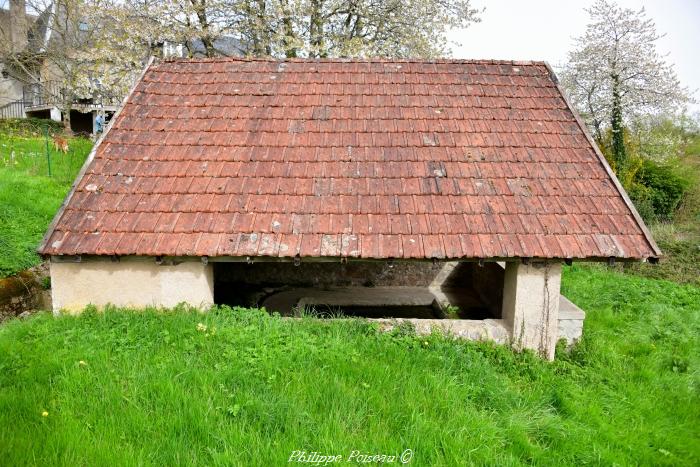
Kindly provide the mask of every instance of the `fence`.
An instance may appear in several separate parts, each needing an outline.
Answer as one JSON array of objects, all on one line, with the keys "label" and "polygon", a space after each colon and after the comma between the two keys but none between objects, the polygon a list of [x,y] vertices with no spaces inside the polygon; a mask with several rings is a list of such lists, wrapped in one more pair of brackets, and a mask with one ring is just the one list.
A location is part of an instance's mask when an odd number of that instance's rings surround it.
[{"label": "fence", "polygon": [[3,120],[0,126],[0,169],[28,176],[45,176],[50,177],[60,183],[71,183],[83,163],[92,146],[92,141],[84,137],[68,138],[63,136],[62,128],[49,120],[41,120],[23,119],[21,120]]}]

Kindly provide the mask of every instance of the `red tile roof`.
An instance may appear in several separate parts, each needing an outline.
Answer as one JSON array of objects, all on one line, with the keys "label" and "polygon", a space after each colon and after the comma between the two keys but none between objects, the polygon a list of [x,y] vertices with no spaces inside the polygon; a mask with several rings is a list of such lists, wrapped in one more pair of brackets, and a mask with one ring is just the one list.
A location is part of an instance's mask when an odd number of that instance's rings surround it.
[{"label": "red tile roof", "polygon": [[661,254],[614,176],[566,101],[546,63],[479,61],[390,61],[217,59],[164,62],[149,67],[97,148],[39,250],[44,254],[315,257],[408,258],[497,258],[520,257],[561,258],[648,258]]}]

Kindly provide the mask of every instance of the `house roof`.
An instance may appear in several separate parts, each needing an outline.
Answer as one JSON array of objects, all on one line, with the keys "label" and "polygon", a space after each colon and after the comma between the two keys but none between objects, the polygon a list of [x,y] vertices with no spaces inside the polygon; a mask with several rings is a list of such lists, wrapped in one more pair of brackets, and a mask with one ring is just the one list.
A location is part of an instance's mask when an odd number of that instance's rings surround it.
[{"label": "house roof", "polygon": [[563,95],[550,68],[543,62],[437,60],[279,60],[229,58],[162,62],[149,66],[90,158],[40,248],[40,253],[54,255],[115,255],[409,258],[647,258],[660,256],[660,251],[579,119]]}]

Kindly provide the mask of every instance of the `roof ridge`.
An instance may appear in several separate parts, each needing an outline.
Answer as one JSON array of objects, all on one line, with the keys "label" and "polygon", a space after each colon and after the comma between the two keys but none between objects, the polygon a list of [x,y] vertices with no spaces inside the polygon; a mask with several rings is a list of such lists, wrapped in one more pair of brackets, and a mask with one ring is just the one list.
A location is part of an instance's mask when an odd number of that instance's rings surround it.
[{"label": "roof ridge", "polygon": [[489,59],[427,58],[385,58],[381,57],[361,58],[298,58],[252,57],[224,57],[202,58],[181,58],[175,57],[160,60],[163,63],[218,63],[241,62],[269,62],[276,63],[281,62],[304,63],[396,63],[449,64],[474,64],[497,65],[530,66],[546,66],[547,62],[543,60],[523,60]]}]

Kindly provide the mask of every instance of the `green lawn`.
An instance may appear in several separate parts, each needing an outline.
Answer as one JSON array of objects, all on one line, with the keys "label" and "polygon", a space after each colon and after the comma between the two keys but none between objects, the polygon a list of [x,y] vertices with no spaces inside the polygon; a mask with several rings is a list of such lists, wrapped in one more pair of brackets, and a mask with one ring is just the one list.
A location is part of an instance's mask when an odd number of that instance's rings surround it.
[{"label": "green lawn", "polygon": [[51,142],[48,150],[52,168],[52,175],[48,177],[48,160],[46,156],[46,138],[38,136],[0,134],[0,278],[7,276],[38,264],[40,260],[35,251],[50,222],[64,198],[91,148],[93,142],[84,138],[73,138],[69,140],[69,152],[65,154],[55,152]]},{"label": "green lawn", "polygon": [[256,310],[220,309],[204,315],[193,312],[132,312],[119,310],[55,319],[46,314],[0,326],[0,459],[7,465],[283,465],[295,449],[347,456],[355,449],[368,454],[397,454],[411,448],[415,454],[412,465],[523,464],[568,465],[700,465],[700,288],[583,267],[573,267],[565,270],[564,293],[588,312],[584,340],[568,355],[562,351],[553,364],[494,345],[455,341],[437,336],[418,338],[407,332],[381,335],[368,322],[289,321]]}]

